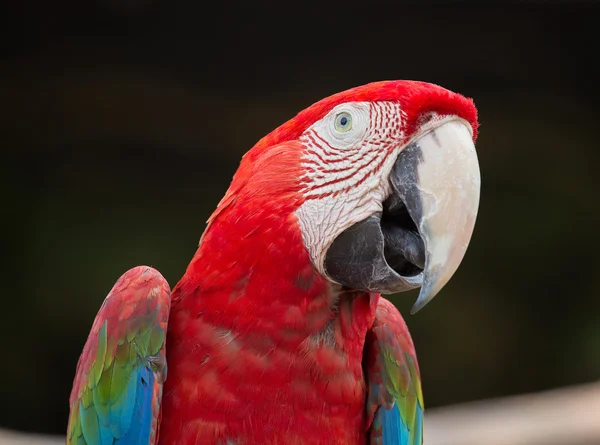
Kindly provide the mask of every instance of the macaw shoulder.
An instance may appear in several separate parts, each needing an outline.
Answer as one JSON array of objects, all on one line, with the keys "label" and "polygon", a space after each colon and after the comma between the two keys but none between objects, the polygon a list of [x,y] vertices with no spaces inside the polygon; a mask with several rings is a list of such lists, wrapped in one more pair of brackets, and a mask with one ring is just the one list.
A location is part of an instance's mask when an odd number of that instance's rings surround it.
[{"label": "macaw shoulder", "polygon": [[167,282],[157,270],[141,265],[130,270],[119,278],[105,299],[95,319],[77,366],[76,374],[70,399],[70,413],[66,444],[84,443],[89,445],[112,444],[127,445],[134,444],[151,445],[155,443],[163,383],[166,377],[165,339],[170,306],[170,289]]}]

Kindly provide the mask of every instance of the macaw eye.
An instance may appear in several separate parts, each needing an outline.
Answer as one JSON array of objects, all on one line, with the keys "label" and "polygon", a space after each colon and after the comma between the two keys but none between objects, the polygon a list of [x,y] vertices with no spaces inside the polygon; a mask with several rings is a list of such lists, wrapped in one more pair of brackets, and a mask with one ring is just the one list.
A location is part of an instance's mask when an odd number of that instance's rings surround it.
[{"label": "macaw eye", "polygon": [[340,112],[336,117],[334,123],[335,129],[340,132],[345,132],[349,131],[352,127],[352,117],[349,113],[345,112]]}]

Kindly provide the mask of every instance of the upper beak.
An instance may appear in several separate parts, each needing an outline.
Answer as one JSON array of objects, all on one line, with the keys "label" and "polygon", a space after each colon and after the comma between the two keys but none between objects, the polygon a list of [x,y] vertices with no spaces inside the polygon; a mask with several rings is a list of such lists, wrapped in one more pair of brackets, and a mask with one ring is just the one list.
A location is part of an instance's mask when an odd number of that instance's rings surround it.
[{"label": "upper beak", "polygon": [[432,130],[408,146],[399,156],[390,179],[394,190],[405,204],[409,214],[416,225],[424,244],[425,261],[421,289],[417,300],[411,311],[413,314],[420,310],[436,295],[455,273],[465,254],[472,235],[478,210],[480,193],[480,174],[476,152],[469,129],[461,120],[452,120]]},{"label": "upper beak", "polygon": [[390,177],[393,192],[383,205],[384,211],[354,225],[337,237],[328,250],[325,261],[326,272],[334,281],[354,289],[385,293],[394,293],[421,286],[421,292],[410,313],[415,313],[426,305],[452,277],[464,257],[473,231],[479,204],[480,175],[477,157],[469,125],[461,120],[455,118],[429,131],[408,145],[397,158]]}]

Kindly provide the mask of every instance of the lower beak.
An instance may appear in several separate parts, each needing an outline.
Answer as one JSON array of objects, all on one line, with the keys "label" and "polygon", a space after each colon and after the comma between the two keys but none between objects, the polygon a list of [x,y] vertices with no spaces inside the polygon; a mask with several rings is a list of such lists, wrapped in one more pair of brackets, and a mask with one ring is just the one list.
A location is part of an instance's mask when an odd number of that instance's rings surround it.
[{"label": "lower beak", "polygon": [[464,257],[473,231],[479,203],[480,175],[477,157],[469,127],[462,120],[451,120],[428,132],[407,146],[398,157],[390,177],[393,192],[383,205],[384,211],[354,225],[337,237],[328,250],[325,261],[326,273],[335,281],[353,289],[384,293],[395,293],[421,286],[421,292],[410,313],[415,313],[426,305],[452,277]]}]

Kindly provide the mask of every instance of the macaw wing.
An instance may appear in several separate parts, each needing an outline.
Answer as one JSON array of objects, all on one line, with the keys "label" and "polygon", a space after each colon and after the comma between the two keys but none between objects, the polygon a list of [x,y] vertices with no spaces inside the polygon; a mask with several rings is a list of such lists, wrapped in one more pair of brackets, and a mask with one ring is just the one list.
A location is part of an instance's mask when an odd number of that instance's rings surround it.
[{"label": "macaw wing", "polygon": [[82,445],[152,445],[157,441],[163,383],[166,378],[165,340],[170,306],[170,287],[160,273],[150,267],[140,266],[130,270],[120,277],[104,301],[97,315],[79,360],[70,399],[70,412],[66,443]]},{"label": "macaw wing", "polygon": [[375,321],[367,336],[365,370],[368,389],[367,410],[370,445],[422,445],[423,417],[424,409],[419,370],[413,343],[405,323],[397,309],[388,301],[382,298],[379,303]]}]

